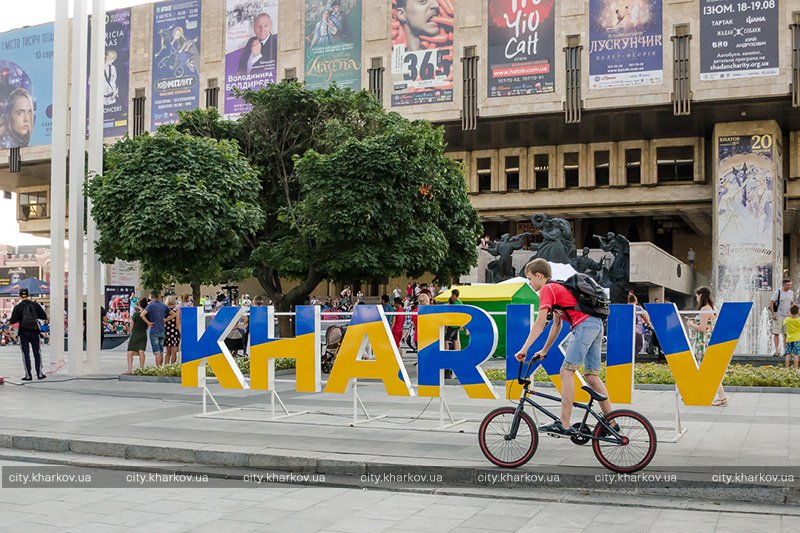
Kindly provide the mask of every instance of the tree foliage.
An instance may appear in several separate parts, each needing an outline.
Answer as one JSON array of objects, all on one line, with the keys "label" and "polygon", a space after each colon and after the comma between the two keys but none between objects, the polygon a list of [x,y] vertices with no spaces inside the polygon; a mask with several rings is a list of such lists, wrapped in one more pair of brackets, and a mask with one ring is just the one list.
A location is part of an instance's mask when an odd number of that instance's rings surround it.
[{"label": "tree foliage", "polygon": [[[244,248],[238,260],[251,268],[269,297],[282,309],[301,303],[322,280],[353,281],[432,272],[445,282],[468,271],[477,261],[475,242],[481,230],[478,218],[467,197],[465,181],[460,166],[444,157],[445,144],[442,131],[425,121],[412,122],[384,110],[370,93],[337,88],[310,90],[297,83],[280,83],[242,94],[252,109],[235,122],[221,120],[216,111],[198,110],[183,114],[177,130],[194,135],[207,135],[219,139],[235,139],[260,176],[261,186],[258,202],[266,214],[250,246]],[[301,284],[290,291],[283,291],[281,278],[297,279]]]},{"label": "tree foliage", "polygon": [[[103,175],[91,176],[85,190],[93,204],[92,213],[101,234],[95,249],[103,262],[110,263],[116,259],[140,261],[148,284],[158,286],[169,280],[191,284],[199,289],[199,284],[223,282],[229,274],[223,270],[241,253],[249,239],[263,226],[264,216],[258,200],[261,182],[235,142],[180,133],[173,126],[163,127],[155,134],[123,139],[106,150]],[[232,262],[231,267],[242,267]]]}]

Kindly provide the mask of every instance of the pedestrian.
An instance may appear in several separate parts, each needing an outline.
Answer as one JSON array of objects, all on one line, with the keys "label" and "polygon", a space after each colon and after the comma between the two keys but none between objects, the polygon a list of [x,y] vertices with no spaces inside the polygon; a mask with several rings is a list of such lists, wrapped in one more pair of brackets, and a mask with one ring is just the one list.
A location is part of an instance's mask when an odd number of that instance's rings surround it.
[{"label": "pedestrian", "polygon": [[[715,312],[714,303],[708,287],[699,287],[696,292],[697,308],[699,312],[697,317],[693,319],[687,319],[687,326],[690,330],[690,334],[694,352],[698,362],[702,362],[711,337],[715,321]],[[711,404],[714,406],[722,407],[728,404],[728,399],[721,383],[717,391],[717,399]]]},{"label": "pedestrian", "polygon": [[627,302],[635,306],[635,354],[641,353],[644,345],[644,337],[645,327],[650,325],[650,319],[648,314],[641,305],[639,305],[637,297],[632,293],[627,296]]},{"label": "pedestrian", "polygon": [[782,287],[774,292],[771,297],[769,307],[772,319],[771,328],[773,336],[774,347],[773,356],[780,356],[781,337],[785,335],[785,329],[783,323],[784,319],[788,316],[791,306],[794,302],[795,297],[792,289],[792,281],[786,277],[782,282]]},{"label": "pedestrian", "polygon": [[150,294],[150,300],[146,308],[142,311],[141,316],[149,328],[149,337],[152,349],[154,354],[156,367],[163,365],[163,357],[165,338],[165,319],[174,313],[164,304],[159,299],[159,292],[154,290]]},{"label": "pedestrian", "polygon": [[389,295],[385,294],[381,296],[381,305],[385,313],[391,313],[394,311],[394,307],[390,304],[390,300]]},{"label": "pedestrian", "polygon": [[137,302],[130,320],[130,324],[131,332],[127,349],[127,356],[128,374],[133,374],[133,359],[134,355],[138,355],[139,359],[139,368],[143,368],[146,357],[145,353],[147,341],[147,325],[141,316],[143,308],[147,306],[147,299],[142,297],[142,300]]},{"label": "pedestrian", "polygon": [[695,269],[695,261],[696,253],[693,248],[694,247],[690,247],[688,252],[687,255],[687,260],[689,264],[691,270],[694,271]]},{"label": "pedestrian", "polygon": [[18,324],[18,336],[22,351],[25,374],[22,381],[32,381],[32,374],[29,350],[33,349],[34,360],[37,379],[42,380],[47,376],[42,372],[42,366],[40,346],[40,331],[39,320],[47,320],[47,316],[41,305],[29,299],[29,290],[24,288],[19,291],[21,301],[13,307],[9,321],[10,325]]},{"label": "pedestrian", "polygon": [[[461,349],[460,332],[464,329],[458,326],[447,326],[445,330],[445,337],[446,349],[449,350],[460,351]],[[461,305],[459,289],[453,289],[448,300],[448,305]],[[426,287],[426,290],[420,293],[419,298],[427,297],[429,301],[433,300],[432,295],[428,292]],[[452,379],[452,369],[444,369],[444,379]]]},{"label": "pedestrian", "polygon": [[394,300],[394,305],[393,312],[396,313],[392,318],[392,333],[396,343],[396,346],[400,349],[401,342],[405,319],[405,308],[404,310],[402,299],[397,296]]},{"label": "pedestrian", "polygon": [[408,297],[411,298],[414,296],[413,288],[411,283],[407,283],[407,285],[406,292]]},{"label": "pedestrian", "polygon": [[793,304],[790,309],[790,316],[784,319],[784,324],[786,332],[785,367],[789,369],[790,355],[793,355],[794,368],[798,369],[798,359],[800,355],[800,308],[797,304]]},{"label": "pedestrian", "polygon": [[177,302],[174,295],[170,295],[165,300],[165,305],[170,309],[171,313],[164,319],[165,329],[165,358],[164,363],[168,365],[177,363],[177,354],[181,338],[181,328],[180,315],[177,309]]},{"label": "pedestrian", "polygon": [[[608,398],[608,392],[599,375],[604,326],[603,321],[598,317],[589,315],[576,309],[578,303],[576,297],[563,285],[549,282],[552,276],[551,267],[546,260],[539,258],[531,261],[525,266],[524,273],[530,285],[539,295],[539,312],[528,337],[516,355],[518,361],[524,361],[528,350],[543,332],[548,322],[548,316],[552,311],[553,323],[544,346],[540,351],[533,355],[533,359],[543,359],[557,338],[562,326],[562,320],[566,320],[571,326],[570,339],[560,373],[561,387],[561,419],[540,428],[540,431],[557,435],[572,436],[577,434],[570,422],[575,393],[574,374],[582,366],[585,379],[594,391]],[[613,408],[607,398],[599,403],[604,414],[608,414]]]}]

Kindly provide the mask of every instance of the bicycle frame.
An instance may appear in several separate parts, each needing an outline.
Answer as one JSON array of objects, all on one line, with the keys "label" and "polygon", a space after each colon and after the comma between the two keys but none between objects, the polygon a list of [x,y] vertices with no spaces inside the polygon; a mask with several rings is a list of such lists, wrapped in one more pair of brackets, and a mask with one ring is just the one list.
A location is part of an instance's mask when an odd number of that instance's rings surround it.
[{"label": "bicycle frame", "polygon": [[[515,412],[510,433],[505,437],[510,440],[515,439],[517,434],[521,418],[520,414],[523,410],[526,403],[553,420],[557,422],[560,418],[527,396],[531,395],[540,397],[561,403],[562,399],[559,397],[547,394],[530,389],[531,380],[526,378],[522,378],[522,369],[525,363],[520,362],[520,370],[517,380],[524,388]],[[598,424],[602,425],[605,430],[610,434],[609,437],[596,437],[590,433],[578,432],[580,437],[622,445],[624,441],[622,436],[610,426],[606,424],[603,417],[591,409],[594,399],[590,398],[588,404],[577,402],[573,402],[573,407],[581,409],[585,411],[580,427],[585,426],[590,414],[595,418]],[[529,366],[534,362],[532,361],[527,364]]]}]

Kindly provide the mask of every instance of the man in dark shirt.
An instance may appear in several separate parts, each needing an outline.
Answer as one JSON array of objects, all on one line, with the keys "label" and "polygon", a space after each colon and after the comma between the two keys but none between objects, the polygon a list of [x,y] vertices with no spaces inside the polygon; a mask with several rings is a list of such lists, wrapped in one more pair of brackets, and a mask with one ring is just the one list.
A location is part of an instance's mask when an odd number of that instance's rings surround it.
[{"label": "man in dark shirt", "polygon": [[159,294],[156,290],[150,293],[150,302],[142,312],[141,317],[147,324],[150,329],[149,337],[155,358],[156,366],[161,366],[163,362],[163,355],[165,339],[165,319],[173,317],[176,313],[159,300]]},{"label": "man in dark shirt", "polygon": [[22,381],[32,381],[32,374],[30,358],[30,348],[33,347],[36,373],[39,380],[45,379],[46,375],[42,371],[42,366],[39,337],[40,333],[39,320],[46,320],[47,316],[40,304],[29,299],[29,290],[22,288],[19,293],[21,300],[13,309],[9,323],[14,324],[19,323],[19,336],[25,370],[25,376]]}]

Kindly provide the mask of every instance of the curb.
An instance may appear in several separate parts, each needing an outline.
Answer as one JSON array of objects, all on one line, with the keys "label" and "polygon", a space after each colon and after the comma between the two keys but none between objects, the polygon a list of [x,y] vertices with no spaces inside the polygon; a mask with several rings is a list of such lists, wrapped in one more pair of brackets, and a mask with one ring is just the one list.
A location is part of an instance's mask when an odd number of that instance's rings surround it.
[{"label": "curb", "polygon": [[[221,467],[349,477],[353,482],[360,481],[364,487],[379,488],[370,480],[381,479],[396,483],[429,483],[426,490],[448,486],[506,489],[573,489],[588,493],[691,498],[716,501],[724,500],[765,504],[800,505],[800,481],[776,483],[736,483],[724,484],[701,479],[702,471],[686,472],[673,483],[658,483],[635,479],[622,483],[604,483],[598,477],[598,468],[545,466],[515,471],[496,468],[486,465],[443,464],[439,461],[421,459],[411,463],[409,459],[338,454],[310,453],[302,455],[283,449],[277,453],[268,453],[243,447],[233,450],[214,445],[202,447],[153,442],[145,445],[129,441],[103,441],[62,436],[43,436],[0,434],[0,448],[62,454],[109,457],[125,460],[147,460],[185,464],[179,468]],[[647,469],[644,474],[659,475],[659,469]]]}]

